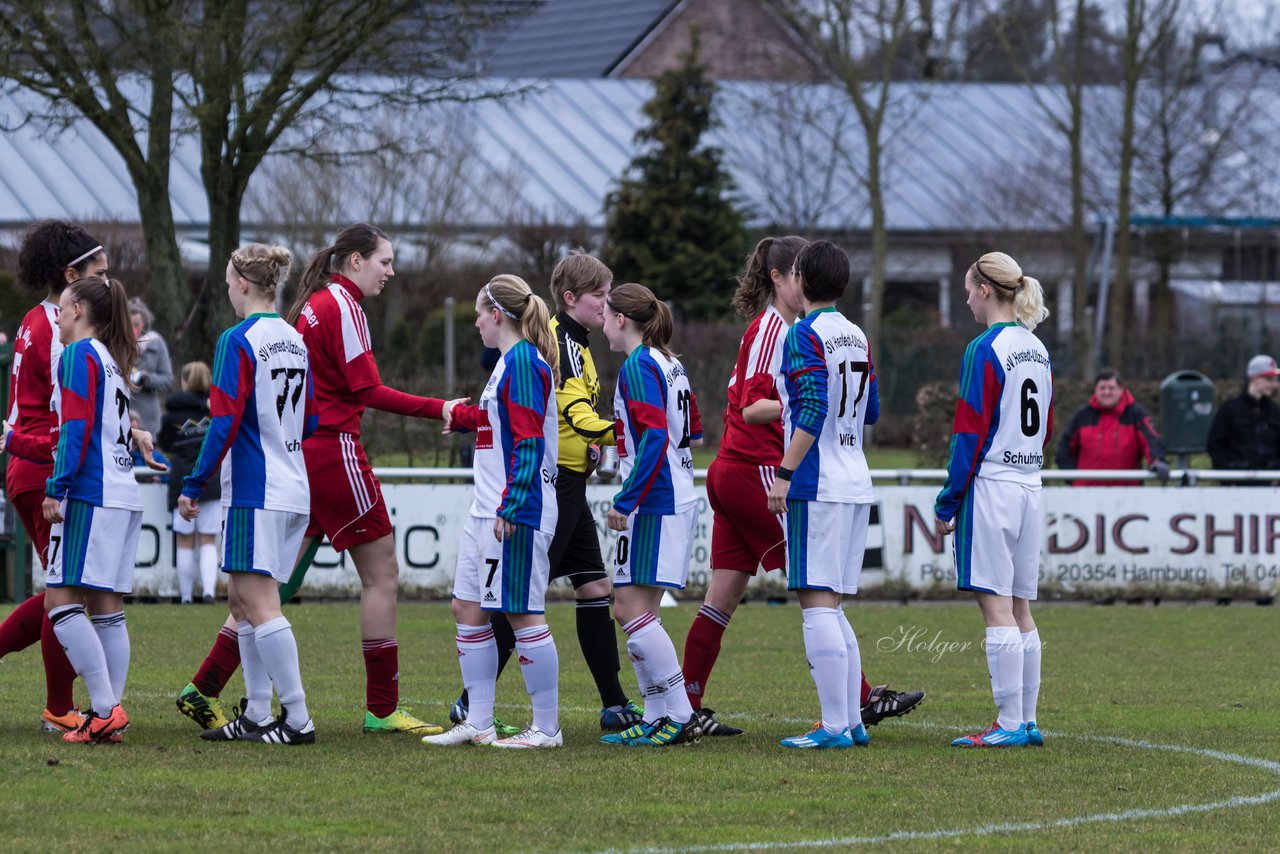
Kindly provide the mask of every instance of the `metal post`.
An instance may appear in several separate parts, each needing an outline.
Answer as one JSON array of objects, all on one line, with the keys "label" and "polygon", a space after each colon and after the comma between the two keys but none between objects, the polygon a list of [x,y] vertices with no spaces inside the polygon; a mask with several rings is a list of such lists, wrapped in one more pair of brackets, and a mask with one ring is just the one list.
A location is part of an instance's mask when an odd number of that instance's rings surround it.
[{"label": "metal post", "polygon": [[944,276],[939,279],[938,284],[939,289],[938,294],[938,307],[940,320],[939,324],[941,328],[951,328],[951,300],[950,279]]},{"label": "metal post", "polygon": [[456,389],[456,342],[454,310],[456,301],[454,297],[450,296],[444,299],[444,313],[445,333],[444,356],[445,386],[447,394],[450,398],[454,396]]}]

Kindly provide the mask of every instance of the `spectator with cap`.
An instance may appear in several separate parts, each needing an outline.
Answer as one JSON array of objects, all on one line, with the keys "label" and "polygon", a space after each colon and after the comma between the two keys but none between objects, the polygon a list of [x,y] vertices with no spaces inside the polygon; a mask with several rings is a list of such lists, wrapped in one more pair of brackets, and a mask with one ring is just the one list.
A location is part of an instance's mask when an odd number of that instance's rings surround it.
[{"label": "spectator with cap", "polygon": [[1258,354],[1248,362],[1245,387],[1240,394],[1224,402],[1215,415],[1207,439],[1207,447],[1214,469],[1251,470],[1280,470],[1280,406],[1272,399],[1280,385],[1280,370],[1274,357]]},{"label": "spectator with cap", "polygon": [[[1144,407],[1137,403],[1115,368],[1103,368],[1096,376],[1092,395],[1087,405],[1077,411],[1059,441],[1055,458],[1059,469],[1111,470],[1133,470],[1147,466],[1163,480],[1168,478],[1169,466],[1164,460],[1163,444]],[[1140,480],[1076,480],[1073,485],[1128,486],[1142,485]]]}]

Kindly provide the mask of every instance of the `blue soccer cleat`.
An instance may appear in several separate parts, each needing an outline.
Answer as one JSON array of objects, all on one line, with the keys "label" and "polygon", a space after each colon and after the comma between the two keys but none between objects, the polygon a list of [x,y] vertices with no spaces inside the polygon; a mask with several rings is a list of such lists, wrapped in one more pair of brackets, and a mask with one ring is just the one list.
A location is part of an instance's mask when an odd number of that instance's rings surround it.
[{"label": "blue soccer cleat", "polygon": [[646,736],[655,724],[645,722],[641,721],[620,732],[611,733],[601,736],[600,741],[606,744],[629,746],[632,740]]},{"label": "blue soccer cleat", "polygon": [[1002,729],[996,721],[989,728],[981,732],[955,739],[951,743],[952,747],[972,748],[970,747],[987,748],[1021,747],[1028,745],[1028,734],[1024,728],[1020,727],[1012,731]]},{"label": "blue soccer cleat", "polygon": [[860,723],[857,727],[852,729],[850,733],[853,745],[857,747],[869,746],[870,739],[868,734],[864,725]]},{"label": "blue soccer cleat", "polygon": [[[810,732],[803,735],[785,738],[780,743],[783,747],[806,749],[834,749],[849,748],[853,746],[855,742],[849,727],[836,734],[831,733],[819,724]],[[868,741],[864,726],[860,725],[858,729],[862,733],[863,745]]]},{"label": "blue soccer cleat", "polygon": [[1024,724],[1024,728],[1027,738],[1027,746],[1038,747],[1043,747],[1044,743],[1043,737],[1035,721],[1030,721]]}]

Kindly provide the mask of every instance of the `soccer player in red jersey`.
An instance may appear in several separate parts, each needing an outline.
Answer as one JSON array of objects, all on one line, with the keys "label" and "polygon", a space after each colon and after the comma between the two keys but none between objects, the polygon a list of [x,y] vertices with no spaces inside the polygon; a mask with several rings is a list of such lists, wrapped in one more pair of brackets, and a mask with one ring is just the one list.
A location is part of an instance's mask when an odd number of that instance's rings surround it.
[{"label": "soccer player in red jersey", "polygon": [[[62,349],[57,330],[58,302],[65,285],[87,276],[105,277],[108,269],[107,257],[100,243],[78,225],[50,219],[34,226],[26,235],[19,251],[18,282],[26,289],[45,298],[25,315],[15,338],[10,385],[10,409],[6,416],[4,450],[11,452],[6,471],[6,494],[45,566],[50,527],[42,512],[46,482],[53,472],[52,448],[58,434],[58,417],[52,405],[55,374]],[[25,648],[40,640],[46,675],[46,706],[40,718],[44,731],[70,732],[80,727],[83,717],[73,706],[73,683],[76,675],[45,613],[44,593],[40,593],[19,605],[0,626],[0,657]]]},{"label": "soccer player in red jersey", "polygon": [[[704,736],[739,735],[743,730],[716,720],[713,710],[702,705],[707,682],[718,657],[723,636],[749,582],[760,566],[767,571],[786,567],[785,531],[779,517],[770,512],[766,498],[783,455],[781,366],[784,338],[802,310],[802,297],[793,262],[808,241],[798,236],[764,237],[753,250],[732,301],[735,309],[743,317],[754,317],[743,336],[733,375],[729,382],[724,431],[717,456],[708,469],[707,492],[713,511],[711,558],[712,580],[686,639],[683,663],[686,690]],[[872,688],[863,676],[861,700],[863,722],[870,726],[887,717],[905,714],[924,698],[923,692],[896,692],[883,685]]]},{"label": "soccer player in red jersey", "polygon": [[[366,712],[363,729],[367,733],[406,731],[427,736],[443,732],[444,728],[418,719],[399,706],[398,646],[395,637],[398,567],[387,506],[360,441],[360,421],[366,407],[408,416],[442,420],[445,401],[400,392],[383,385],[372,353],[369,329],[361,301],[380,293],[394,273],[392,244],[382,229],[364,223],[343,228],[332,245],[314,253],[301,277],[298,296],[288,316],[302,335],[310,355],[319,426],[303,444],[312,497],[312,516],[297,566],[304,569],[323,534],[336,551],[349,551],[361,581],[360,627],[366,670]],[[179,697],[177,708],[207,730],[227,724],[216,696],[240,663],[235,625],[229,618],[196,676]],[[301,580],[298,568],[288,584],[281,587],[281,601],[286,601]]]}]

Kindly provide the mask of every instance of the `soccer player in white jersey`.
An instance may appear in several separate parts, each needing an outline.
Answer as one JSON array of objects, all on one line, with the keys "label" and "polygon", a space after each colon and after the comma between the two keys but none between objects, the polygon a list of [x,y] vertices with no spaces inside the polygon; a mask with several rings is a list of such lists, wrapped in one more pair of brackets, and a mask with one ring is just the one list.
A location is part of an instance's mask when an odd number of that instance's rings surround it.
[{"label": "soccer player in white jersey", "polygon": [[966,273],[967,305],[986,330],[969,344],[964,355],[946,479],[934,505],[937,524],[944,533],[952,532],[958,589],[974,592],[986,624],[986,656],[998,718],[987,730],[953,740],[956,747],[1006,747],[1044,744],[1035,721],[1040,679],[1041,643],[1028,603],[1036,598],[1043,524],[1041,477],[1045,448],[1052,434],[1053,381],[1048,353],[1032,330],[1048,315],[1039,281],[1023,274],[1018,264],[1004,252],[985,253]]},{"label": "soccer player in white jersey", "polygon": [[863,448],[863,426],[878,420],[879,404],[877,384],[865,333],[834,308],[850,277],[847,254],[828,241],[816,241],[803,248],[795,260],[795,270],[801,280],[805,317],[790,328],[784,344],[783,369],[787,395],[785,414],[786,449],[768,496],[771,511],[787,513],[787,588],[796,591],[803,610],[803,637],[810,670],[818,691],[822,720],[811,732],[781,740],[784,747],[818,749],[864,746],[870,742],[860,716],[861,668],[859,642],[841,606],[842,596],[857,593],[874,493]]},{"label": "soccer player in white jersey", "polygon": [[[287,582],[310,519],[310,492],[301,445],[318,423],[307,353],[301,334],[275,312],[277,288],[287,275],[292,258],[285,247],[251,244],[234,251],[225,272],[230,302],[241,322],[222,333],[217,344],[210,401],[211,423],[178,501],[178,512],[189,521],[200,515],[199,498],[216,469],[221,468],[222,540],[221,570],[228,574],[228,598],[237,633],[247,701],[243,714],[223,726],[201,733],[205,740],[236,740],[280,744],[312,744],[316,737],[301,680],[296,640],[289,621],[282,615],[278,584]],[[278,719],[270,714],[273,685],[282,707]]]},{"label": "soccer player in white jersey", "polygon": [[117,742],[130,723],[121,703],[130,661],[130,645],[123,608],[123,595],[130,592],[142,513],[141,495],[132,469],[128,374],[136,354],[126,295],[120,281],[90,276],[70,284],[60,296],[57,326],[63,349],[58,369],[57,404],[60,428],[53,473],[46,485],[43,515],[51,525],[45,605],[57,637],[89,691],[92,710],[79,727],[63,736],[70,743]]},{"label": "soccer player in white jersey", "polygon": [[[476,433],[473,467],[476,493],[464,531],[455,572],[452,607],[457,629],[457,655],[469,701],[466,718],[447,732],[422,738],[429,745],[491,744],[501,748],[529,749],[561,747],[564,741],[558,721],[558,654],[545,617],[545,596],[550,570],[548,553],[556,527],[558,511],[556,496],[558,426],[555,393],[558,354],[546,304],[516,275],[498,275],[485,285],[476,299],[476,325],[485,346],[497,348],[501,354],[477,405],[453,402],[445,404],[446,431],[467,430]],[[517,735],[496,739],[493,714],[498,668],[498,646],[486,612],[503,611],[514,630],[518,658],[532,705],[533,723]]]},{"label": "soccer player in white jersey", "polygon": [[691,446],[701,443],[702,429],[696,402],[685,369],[669,348],[674,324],[670,309],[644,286],[630,282],[613,289],[606,300],[604,332],[612,351],[628,354],[619,372],[615,396],[616,437],[623,483],[606,518],[610,529],[620,532],[613,561],[613,581],[616,591],[615,618],[627,636],[627,646],[644,700],[644,719],[623,731],[601,737],[603,742],[631,746],[664,746],[697,741],[700,731],[684,687],[684,680],[676,650],[657,615],[664,589],[684,589],[697,521]]}]

